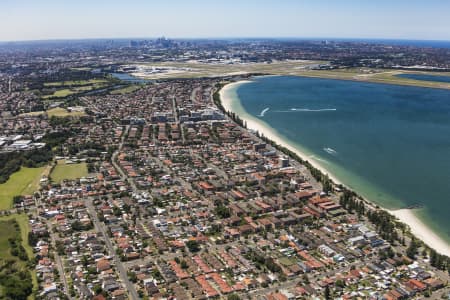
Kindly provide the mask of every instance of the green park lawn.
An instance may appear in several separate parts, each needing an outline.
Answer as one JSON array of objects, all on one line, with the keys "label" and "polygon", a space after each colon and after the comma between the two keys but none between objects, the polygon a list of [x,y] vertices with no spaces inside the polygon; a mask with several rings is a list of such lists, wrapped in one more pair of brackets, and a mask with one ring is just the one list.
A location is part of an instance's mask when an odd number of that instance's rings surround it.
[{"label": "green park lawn", "polygon": [[53,116],[58,117],[64,117],[71,116],[76,117],[83,116],[86,114],[83,112],[79,112],[75,111],[73,112],[69,112],[67,109],[58,107],[59,108],[54,108],[47,111],[48,118]]},{"label": "green park lawn", "polygon": [[286,266],[290,266],[296,263],[296,261],[294,259],[286,257],[283,257],[279,259],[279,261],[282,265]]},{"label": "green park lawn", "polygon": [[61,97],[65,97],[72,94],[76,92],[70,89],[62,89],[54,92],[53,94],[45,96],[42,98],[47,99],[52,97],[56,97],[60,98]]},{"label": "green park lawn", "polygon": [[110,94],[124,94],[131,93],[141,88],[143,86],[137,85],[131,85],[129,86],[115,90],[111,91]]},{"label": "green park lawn", "polygon": [[107,81],[108,80],[100,79],[92,79],[88,80],[84,80],[68,81],[50,82],[44,83],[44,86],[49,87],[53,87],[72,86],[76,86],[91,85],[95,84],[106,83]]},{"label": "green park lawn", "polygon": [[11,175],[8,181],[0,185],[0,210],[7,210],[13,207],[13,197],[20,195],[30,195],[39,189],[39,184],[41,177],[44,173],[48,167],[34,168],[30,168],[22,167],[19,171]]},{"label": "green park lawn", "polygon": [[108,86],[108,80],[102,79],[93,79],[89,80],[69,81],[51,82],[44,83],[44,87],[49,88],[58,89],[51,94],[42,96],[43,99],[58,98],[63,98],[75,94],[82,92],[88,91]]},{"label": "green park lawn", "polygon": [[79,117],[87,115],[84,112],[76,111],[69,112],[67,109],[60,107],[55,107],[57,108],[53,108],[46,111],[40,111],[25,113],[21,114],[21,116],[34,116],[43,115],[46,113],[48,117],[53,117],[51,116],[60,117]]},{"label": "green park lawn", "polygon": [[58,163],[52,171],[50,176],[52,181],[59,183],[66,179],[68,180],[72,180],[87,176],[88,174],[87,165],[86,163],[68,164],[58,162]]}]

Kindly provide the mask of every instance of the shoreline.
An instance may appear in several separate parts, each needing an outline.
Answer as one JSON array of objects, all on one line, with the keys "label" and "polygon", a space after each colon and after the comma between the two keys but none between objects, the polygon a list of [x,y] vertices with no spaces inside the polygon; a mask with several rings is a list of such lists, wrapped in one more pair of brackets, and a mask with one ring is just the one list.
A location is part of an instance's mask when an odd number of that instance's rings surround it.
[{"label": "shoreline", "polygon": [[[421,220],[418,216],[415,215],[413,209],[406,209],[390,210],[383,207],[376,203],[364,198],[365,202],[374,208],[376,206],[386,211],[398,219],[399,221],[408,225],[412,234],[424,242],[427,246],[444,255],[450,256],[450,245]],[[295,153],[303,159],[308,161],[312,166],[328,176],[335,184],[348,187],[339,180],[332,174],[307,154],[291,144],[281,137],[274,129],[264,122],[246,113],[244,116],[238,115],[242,120],[246,122],[247,128],[249,130],[257,131],[262,134],[267,138]],[[230,91],[236,90],[241,85],[253,82],[250,80],[242,80],[237,82],[229,83],[222,87],[219,92],[220,100],[221,104],[226,112],[237,112],[233,110],[233,104],[241,104],[233,102],[239,101],[237,95],[234,97],[229,95]]]},{"label": "shoreline", "polygon": [[[305,72],[301,74],[291,75],[273,75],[276,76],[296,76],[303,77],[324,79],[341,80],[357,82],[373,83],[382,84],[393,85],[414,87],[425,88],[437,89],[450,90],[450,86],[444,83],[436,81],[424,81],[416,80],[417,82],[410,82],[414,80],[406,81],[403,81],[399,79],[391,78],[387,79],[383,78],[378,78],[374,76],[368,77],[362,77],[356,78],[357,74],[353,77],[348,77],[336,75],[324,74],[309,74]],[[416,74],[420,72],[410,72],[408,73],[399,73],[402,74],[407,74],[411,73]],[[433,86],[433,83],[438,84]]]},{"label": "shoreline", "polygon": [[[309,162],[313,167],[317,169],[324,174],[328,175],[330,179],[338,185],[343,184],[333,175],[328,172],[324,167],[319,164],[309,155],[295,147],[284,141],[275,130],[268,125],[252,117],[244,116],[239,116],[242,120],[246,121],[248,130],[257,131],[262,134],[267,138],[295,153],[300,157]],[[233,99],[228,99],[225,94],[231,89],[236,88],[243,84],[250,83],[250,80],[243,80],[238,82],[228,84],[223,87],[219,92],[222,105],[225,111],[234,112],[232,108],[232,103]]]},{"label": "shoreline", "polygon": [[450,256],[450,245],[438,235],[428,226],[414,213],[414,209],[400,209],[396,210],[386,210],[391,214],[395,216],[400,222],[407,224],[410,228],[412,234],[421,240],[430,247],[437,251],[438,253]]}]

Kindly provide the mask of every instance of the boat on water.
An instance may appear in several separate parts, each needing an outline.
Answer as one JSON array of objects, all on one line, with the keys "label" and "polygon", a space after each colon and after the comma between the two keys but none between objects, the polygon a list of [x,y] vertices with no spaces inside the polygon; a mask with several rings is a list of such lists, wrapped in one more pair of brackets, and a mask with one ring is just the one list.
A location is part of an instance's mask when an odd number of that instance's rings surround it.
[{"label": "boat on water", "polygon": [[328,153],[333,155],[338,153],[337,152],[337,151],[334,150],[334,149],[327,147],[322,149],[324,150],[324,151]]}]

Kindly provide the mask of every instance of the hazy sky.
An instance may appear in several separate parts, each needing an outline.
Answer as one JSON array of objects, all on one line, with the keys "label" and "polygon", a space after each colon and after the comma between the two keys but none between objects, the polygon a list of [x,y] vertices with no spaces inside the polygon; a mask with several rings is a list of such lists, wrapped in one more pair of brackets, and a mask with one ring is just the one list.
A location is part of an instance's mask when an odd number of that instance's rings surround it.
[{"label": "hazy sky", "polygon": [[324,37],[434,39],[450,40],[450,0],[249,0],[70,0],[0,0],[0,41],[41,39],[139,37],[153,37],[164,36],[173,38],[180,37]]}]

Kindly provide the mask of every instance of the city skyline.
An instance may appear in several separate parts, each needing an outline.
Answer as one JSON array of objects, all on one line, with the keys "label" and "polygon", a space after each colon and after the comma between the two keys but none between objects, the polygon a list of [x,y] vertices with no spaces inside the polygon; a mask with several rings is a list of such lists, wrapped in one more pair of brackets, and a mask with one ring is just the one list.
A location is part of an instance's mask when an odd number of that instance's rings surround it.
[{"label": "city skyline", "polygon": [[347,38],[437,40],[450,40],[450,33],[445,29],[450,28],[450,21],[445,15],[450,9],[450,3],[442,3],[438,1],[398,1],[394,3],[384,0],[376,2],[347,0],[336,3],[329,1],[294,1],[288,0],[278,4],[274,1],[256,1],[217,3],[201,0],[186,2],[175,0],[159,3],[134,0],[125,2],[115,1],[97,1],[93,3],[83,0],[72,3],[50,0],[46,0],[35,3],[29,0],[15,1],[6,0],[0,6],[0,27],[10,29],[0,32],[0,41],[43,40],[60,39],[125,38],[145,38],[163,36],[174,38],[259,38],[263,37],[288,38]]}]

